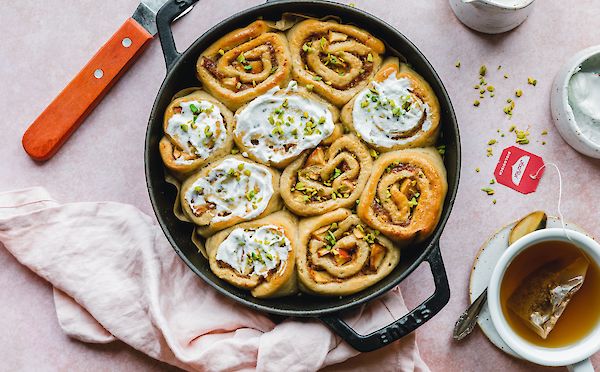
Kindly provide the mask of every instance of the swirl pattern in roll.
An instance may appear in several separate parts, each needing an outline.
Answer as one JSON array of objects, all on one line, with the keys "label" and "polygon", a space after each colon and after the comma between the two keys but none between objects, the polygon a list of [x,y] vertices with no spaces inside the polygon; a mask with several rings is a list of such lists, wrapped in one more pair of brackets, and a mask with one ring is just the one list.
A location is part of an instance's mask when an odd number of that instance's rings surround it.
[{"label": "swirl pattern in roll", "polygon": [[286,167],[281,177],[281,194],[285,204],[294,213],[304,216],[312,216],[317,215],[340,208],[350,208],[354,206],[360,195],[370,175],[372,168],[372,159],[366,146],[355,135],[345,135],[335,140],[331,145],[320,145],[309,153],[302,156]]},{"label": "swirl pattern in roll", "polygon": [[240,222],[261,218],[281,208],[282,204],[279,194],[279,180],[280,176],[278,172],[239,156],[230,155],[203,168],[186,180],[182,186],[180,194],[180,202],[184,213],[192,222],[199,226],[197,230],[199,234],[205,237]]},{"label": "swirl pattern in roll", "polygon": [[308,292],[321,295],[348,295],[364,289],[378,282],[390,273],[398,265],[400,258],[400,250],[388,239],[375,230],[371,229],[349,210],[341,208],[331,212],[302,220],[299,225],[299,248],[297,252],[297,268],[299,281],[302,289]]},{"label": "swirl pattern in roll", "polygon": [[298,23],[288,31],[288,37],[293,63],[293,76],[300,84],[310,88],[337,106],[342,106],[367,85],[381,65],[381,56],[385,51],[384,43],[369,33],[354,26],[340,24],[309,19]]},{"label": "swirl pattern in roll", "polygon": [[357,213],[369,226],[380,231],[394,241],[406,243],[422,241],[431,235],[439,221],[447,189],[446,173],[441,156],[433,147],[423,149],[413,149],[399,150],[382,154],[373,164],[373,171],[366,186],[361,195]]},{"label": "swirl pattern in roll", "polygon": [[242,153],[246,153],[250,158],[260,163],[278,168],[283,168],[299,156],[303,151],[316,146],[335,132],[335,123],[339,117],[339,110],[303,88],[299,87],[295,81],[291,81],[286,89],[275,88],[255,99],[239,109],[234,116],[234,140]]},{"label": "swirl pattern in roll", "polygon": [[202,53],[197,62],[196,70],[203,87],[233,111],[245,103],[277,86],[285,86],[289,80],[291,71],[291,59],[287,40],[283,34],[271,28],[266,21],[258,20],[244,28],[235,30],[221,38]]},{"label": "swirl pattern in roll", "polygon": [[160,154],[166,167],[178,175],[185,175],[196,170],[203,165],[217,158],[227,155],[233,146],[232,127],[233,113],[213,97],[205,92],[199,90],[176,99],[166,108],[164,119],[164,128],[165,135],[159,143]]},{"label": "swirl pattern in roll", "polygon": [[235,286],[250,290],[253,297],[262,298],[285,296],[297,292],[297,283],[295,271],[295,254],[297,250],[297,221],[293,215],[282,210],[259,220],[243,223],[222,231],[207,239],[206,246],[210,267],[217,276]]},{"label": "swirl pattern in roll", "polygon": [[389,151],[407,148],[432,146],[436,143],[440,126],[440,108],[438,100],[430,85],[423,78],[404,63],[400,64],[397,58],[388,58],[378,72],[369,87],[358,93],[342,110],[341,119],[345,126],[356,133],[367,143],[379,151]]}]

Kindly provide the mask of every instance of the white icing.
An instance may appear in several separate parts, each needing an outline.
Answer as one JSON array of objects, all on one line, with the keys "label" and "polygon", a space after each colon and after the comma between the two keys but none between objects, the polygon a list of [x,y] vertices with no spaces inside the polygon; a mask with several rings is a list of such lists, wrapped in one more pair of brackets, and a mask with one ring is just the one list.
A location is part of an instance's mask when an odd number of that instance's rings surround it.
[{"label": "white icing", "polygon": [[197,179],[186,192],[185,199],[193,211],[197,208],[202,208],[209,206],[213,215],[212,222],[226,221],[235,216],[248,220],[258,217],[266,208],[274,193],[272,182],[272,175],[266,167],[233,158],[228,158],[211,170],[207,176]]},{"label": "white icing", "polygon": [[334,129],[333,116],[325,104],[307,98],[295,93],[297,89],[297,82],[291,81],[284,94],[274,95],[280,90],[279,86],[274,88],[250,102],[243,110],[236,115],[236,126],[234,133],[242,142],[249,152],[262,162],[267,162],[271,161],[277,163],[297,156],[306,149],[315,147],[325,138],[332,134]]},{"label": "white icing", "polygon": [[270,271],[286,263],[291,246],[289,239],[285,236],[283,228],[275,225],[267,225],[254,229],[235,228],[225,240],[221,243],[217,249],[216,259],[226,263],[241,274],[248,275],[256,274],[266,277]]},{"label": "white icing", "polygon": [[592,141],[600,144],[600,73],[594,72],[577,72],[572,77],[569,83],[569,103],[572,108],[578,126],[584,135]]},{"label": "white icing", "polygon": [[[227,136],[227,132],[222,115],[218,107],[209,101],[202,101],[193,100],[180,103],[181,113],[175,113],[168,121],[166,132],[169,136],[178,142],[184,152],[195,155],[202,159],[208,158],[212,152],[224,145]],[[175,160],[175,164],[191,164],[194,160],[186,160],[181,157]],[[196,108],[192,111],[191,105]]]},{"label": "white icing", "polygon": [[367,88],[360,92],[356,97],[353,108],[353,121],[355,130],[369,144],[388,148],[410,142],[417,133],[407,136],[411,131],[427,131],[432,127],[430,107],[412,93],[411,81],[406,78],[397,79],[395,74],[391,74],[387,79],[380,83],[374,81],[372,90]]}]

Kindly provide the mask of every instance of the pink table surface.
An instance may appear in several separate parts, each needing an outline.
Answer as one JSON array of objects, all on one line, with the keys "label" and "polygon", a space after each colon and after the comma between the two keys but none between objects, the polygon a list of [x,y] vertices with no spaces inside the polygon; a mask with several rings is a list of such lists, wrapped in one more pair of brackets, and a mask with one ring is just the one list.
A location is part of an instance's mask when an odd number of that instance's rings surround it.
[{"label": "pink table surface", "polygon": [[[446,0],[356,0],[357,6],[385,20],[409,37],[429,59],[440,75],[452,98],[461,127],[463,158],[460,187],[454,209],[441,240],[442,250],[452,290],[450,302],[439,314],[418,330],[419,345],[425,360],[433,370],[463,371],[500,370],[544,370],[539,367],[508,357],[489,343],[479,329],[463,343],[452,342],[451,333],[456,317],[468,303],[467,286],[473,257],[485,239],[501,225],[537,208],[555,212],[558,186],[556,172],[549,168],[537,192],[527,197],[495,184],[496,194],[492,198],[479,190],[489,182],[501,149],[514,143],[514,134],[499,139],[495,129],[507,130],[512,123],[524,128],[530,126],[532,142],[524,147],[559,165],[564,179],[563,214],[596,237],[600,237],[600,193],[595,191],[600,183],[600,162],[578,154],[563,141],[552,124],[549,107],[549,94],[551,82],[561,63],[578,50],[600,43],[600,34],[597,29],[600,11],[596,0],[569,2],[558,0],[541,0],[527,21],[515,31],[500,36],[486,36],[467,29],[454,16]],[[27,0],[0,4],[0,110],[0,191],[37,185],[45,186],[60,202],[110,200],[130,203],[152,215],[144,178],[143,157],[145,128],[152,104],[165,73],[159,42],[154,41],[138,61],[113,89],[59,153],[46,164],[36,164],[23,153],[20,142],[23,131],[136,7],[136,0],[108,1]],[[162,370],[168,368],[121,343],[99,346],[91,346],[66,338],[57,324],[49,285],[21,266],[4,249],[0,248],[0,370]],[[201,1],[191,13],[175,25],[175,38],[181,51],[218,21],[261,1]],[[409,307],[417,305],[432,292],[433,285],[427,265],[423,265],[401,285]],[[485,98],[478,109],[471,104],[479,94],[473,89],[481,63],[488,64],[489,80],[496,86],[496,98]],[[511,121],[502,112],[504,101],[517,88],[525,90],[518,102]],[[498,137],[493,157],[486,157],[487,141]],[[528,75],[538,79],[536,88],[526,84]],[[600,355],[595,355],[594,364],[600,368]],[[548,136],[540,136],[543,129],[549,130]],[[461,61],[460,70],[454,66],[457,60]]]}]

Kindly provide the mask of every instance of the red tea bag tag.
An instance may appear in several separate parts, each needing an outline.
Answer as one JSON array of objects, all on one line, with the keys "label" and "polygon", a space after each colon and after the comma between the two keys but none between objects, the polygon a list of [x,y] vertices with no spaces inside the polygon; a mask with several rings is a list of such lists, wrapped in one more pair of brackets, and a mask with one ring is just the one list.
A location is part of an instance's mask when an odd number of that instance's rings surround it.
[{"label": "red tea bag tag", "polygon": [[528,194],[535,191],[544,172],[543,166],[544,162],[541,157],[526,151],[515,146],[511,146],[503,150],[495,170],[494,174],[497,182],[524,194]]}]

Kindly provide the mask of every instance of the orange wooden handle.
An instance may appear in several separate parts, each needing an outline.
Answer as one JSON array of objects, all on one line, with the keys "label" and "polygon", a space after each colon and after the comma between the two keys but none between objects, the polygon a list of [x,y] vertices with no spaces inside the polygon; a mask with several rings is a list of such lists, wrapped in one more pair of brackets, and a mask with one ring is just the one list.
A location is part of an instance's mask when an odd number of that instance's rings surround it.
[{"label": "orange wooden handle", "polygon": [[149,33],[134,20],[129,18],[110,39],[100,49],[77,75],[37,118],[26,131],[23,136],[22,145],[30,157],[39,161],[47,160],[53,155],[77,128],[98,103],[138,54],[142,51],[143,47],[153,36]]}]

